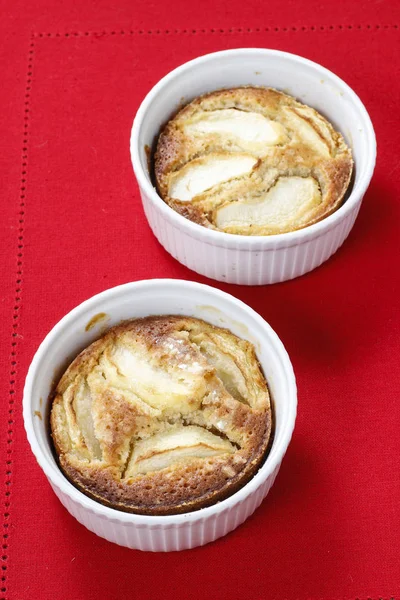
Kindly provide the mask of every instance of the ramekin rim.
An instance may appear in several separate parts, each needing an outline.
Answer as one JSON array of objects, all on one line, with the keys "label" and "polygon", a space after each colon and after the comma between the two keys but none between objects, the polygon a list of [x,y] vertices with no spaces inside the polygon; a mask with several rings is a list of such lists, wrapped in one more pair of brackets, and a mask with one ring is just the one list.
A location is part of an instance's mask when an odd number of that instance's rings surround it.
[{"label": "ramekin rim", "polygon": [[[164,525],[177,525],[185,521],[199,521],[210,516],[224,511],[244,501],[255,492],[280,464],[290,442],[295,424],[297,412],[297,390],[295,376],[290,358],[280,338],[265,319],[245,303],[230,294],[206,284],[178,279],[159,278],[134,281],[109,288],[88,298],[75,307],[60,319],[47,334],[37,349],[28,370],[23,393],[23,418],[26,434],[32,451],[39,465],[51,483],[74,502],[93,513],[110,521],[157,528]],[[192,512],[177,515],[159,516],[150,516],[124,512],[103,505],[85,495],[71,484],[56,465],[51,464],[42,450],[36,437],[31,406],[31,393],[37,369],[43,356],[51,345],[53,341],[80,313],[102,301],[131,288],[144,287],[153,285],[172,285],[181,290],[180,286],[207,290],[237,305],[247,312],[267,330],[273,342],[275,351],[284,369],[290,401],[287,418],[282,428],[280,447],[272,449],[264,464],[249,482],[234,494],[217,504]]]},{"label": "ramekin rim", "polygon": [[[251,248],[255,246],[267,249],[272,248],[284,248],[295,245],[300,241],[304,240],[308,241],[322,235],[338,222],[342,220],[361,200],[367,189],[372,178],[376,161],[376,137],[370,116],[361,100],[354,90],[340,77],[325,67],[316,62],[296,54],[275,49],[247,47],[224,50],[202,55],[184,63],[166,74],[151,88],[141,103],[135,115],[131,131],[130,144],[131,161],[138,184],[140,190],[144,191],[149,199],[163,215],[193,238],[202,241],[208,239],[210,244],[218,247],[237,248],[241,245]],[[323,75],[327,76],[347,92],[358,111],[366,131],[368,153],[364,172],[347,199],[335,212],[314,224],[298,230],[280,234],[265,236],[249,236],[227,233],[210,229],[193,222],[179,214],[164,202],[146,176],[139,154],[139,145],[138,140],[142,122],[144,118],[148,107],[163,88],[167,84],[177,76],[196,65],[208,62],[215,58],[238,54],[246,55],[256,52],[269,56],[282,56],[292,61],[300,63],[317,70]]]}]

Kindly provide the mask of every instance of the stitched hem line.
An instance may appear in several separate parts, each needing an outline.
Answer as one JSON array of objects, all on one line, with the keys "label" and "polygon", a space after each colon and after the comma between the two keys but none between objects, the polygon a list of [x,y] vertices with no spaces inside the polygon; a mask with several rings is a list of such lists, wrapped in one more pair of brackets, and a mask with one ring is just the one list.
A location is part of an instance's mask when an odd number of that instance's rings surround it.
[{"label": "stitched hem line", "polygon": [[17,366],[17,353],[20,336],[18,332],[20,324],[19,316],[21,307],[23,274],[24,242],[25,208],[26,193],[29,128],[33,57],[35,45],[32,34],[28,55],[28,63],[24,101],[24,117],[22,147],[21,174],[18,208],[18,214],[16,266],[16,280],[12,324],[10,362],[9,398],[8,407],[6,463],[5,478],[2,544],[1,567],[1,600],[6,600],[9,539],[10,533],[10,506],[12,487],[13,447],[15,412],[14,406],[15,402]]},{"label": "stitched hem line", "polygon": [[354,30],[355,31],[376,31],[399,30],[399,24],[338,24],[334,25],[322,25],[269,27],[261,28],[214,28],[208,29],[204,28],[200,29],[191,28],[185,29],[152,29],[122,30],[84,31],[58,32],[36,32],[31,35],[38,38],[48,37],[52,38],[57,37],[83,37],[88,36],[99,37],[109,35],[170,35],[177,35],[181,34],[185,35],[208,34],[240,34],[274,32],[291,32],[344,31]]}]

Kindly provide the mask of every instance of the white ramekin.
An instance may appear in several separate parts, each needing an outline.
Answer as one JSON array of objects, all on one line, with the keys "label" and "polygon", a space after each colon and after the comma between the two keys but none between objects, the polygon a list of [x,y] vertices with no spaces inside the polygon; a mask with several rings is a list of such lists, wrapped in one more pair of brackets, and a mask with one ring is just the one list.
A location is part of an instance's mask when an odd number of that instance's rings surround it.
[{"label": "white ramekin", "polygon": [[[272,283],[291,279],[312,270],[328,259],[340,246],[348,235],[355,221],[364,195],[373,174],[376,155],[376,142],[372,124],[364,105],[349,86],[327,69],[311,61],[295,55],[271,49],[248,48],[224,51],[202,56],[175,69],[157,83],[143,101],[135,117],[131,135],[131,157],[146,216],[153,232],[165,249],[180,262],[194,271],[214,279],[231,283],[252,285]],[[153,147],[161,128],[180,106],[197,96],[216,89],[234,87],[248,84],[273,87],[285,91],[324,114],[344,136],[352,149],[355,162],[355,176],[354,185],[350,195],[342,207],[323,221],[301,230],[273,236],[240,236],[207,229],[184,218],[164,203],[155,190],[149,174],[147,150]]]},{"label": "white ramekin", "polygon": [[[38,349],[29,368],[24,390],[23,409],[25,427],[32,450],[58,498],[71,514],[87,528],[105,539],[130,548],[154,551],[166,551],[188,549],[208,543],[224,535],[235,528],[251,515],[265,497],[273,483],[291,438],[296,416],[297,399],[295,378],[289,358],[279,338],[271,328],[256,312],[234,297],[211,287],[187,281],[159,279],[130,283],[107,290],[87,300],[70,312],[51,330]],[[54,385],[54,379],[80,351],[100,335],[105,323],[110,326],[130,318],[153,314],[180,314],[198,317],[219,326],[226,327],[239,336],[255,344],[256,350],[270,387],[275,413],[275,434],[271,451],[265,463],[249,483],[232,496],[216,505],[195,512],[173,516],[144,516],[125,513],[104,506],[84,495],[67,480],[57,466],[50,443],[48,417],[48,397]],[[96,322],[95,316],[103,313],[103,318],[88,330],[87,324]]]}]

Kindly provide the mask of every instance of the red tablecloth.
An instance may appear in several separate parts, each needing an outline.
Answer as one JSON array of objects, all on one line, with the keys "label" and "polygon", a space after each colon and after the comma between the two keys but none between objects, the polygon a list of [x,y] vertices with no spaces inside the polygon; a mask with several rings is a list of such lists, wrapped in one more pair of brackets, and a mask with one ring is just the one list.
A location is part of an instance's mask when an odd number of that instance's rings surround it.
[{"label": "red tablecloth", "polygon": [[[399,140],[400,60],[399,3],[374,1],[317,3],[234,1],[223,6],[209,0],[191,2],[67,1],[52,6],[44,0],[28,3],[17,0],[2,10],[2,65],[1,116],[6,128],[0,147],[3,185],[0,247],[2,366],[0,413],[3,511],[1,600],[213,599],[342,600],[400,597],[400,460],[399,301],[400,173]],[[93,535],[76,522],[58,502],[31,453],[23,431],[21,401],[24,378],[35,349],[49,329],[72,307],[102,289],[124,282],[151,277],[169,277],[206,281],[241,298],[266,318],[281,337],[293,361],[299,388],[299,414],[294,436],[273,490],[253,516],[233,533],[209,546],[181,553],[152,554],[120,548]],[[377,132],[378,158],[376,172],[351,237],[331,260],[309,275],[285,284],[256,288],[231,286],[205,280],[176,263],[157,243],[145,221],[129,158],[129,136],[133,116],[143,96],[162,75],[182,62],[206,52],[241,46],[272,47],[304,55],[335,71],[358,92],[370,113]]]}]

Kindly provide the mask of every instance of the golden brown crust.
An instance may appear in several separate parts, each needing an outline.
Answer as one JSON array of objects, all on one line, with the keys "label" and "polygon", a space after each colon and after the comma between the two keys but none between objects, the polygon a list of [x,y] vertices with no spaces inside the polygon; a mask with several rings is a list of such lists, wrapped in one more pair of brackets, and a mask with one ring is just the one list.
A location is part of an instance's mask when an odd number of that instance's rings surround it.
[{"label": "golden brown crust", "polygon": [[89,496],[110,507],[141,514],[162,515],[187,512],[208,506],[232,494],[246,483],[260,466],[266,454],[272,431],[271,407],[267,386],[252,345],[229,332],[194,318],[174,316],[163,316],[132,320],[111,329],[100,339],[87,348],[74,360],[59,382],[53,399],[50,420],[53,441],[61,469],[74,485]]},{"label": "golden brown crust", "polygon": [[[270,88],[249,87],[221,90],[196,98],[169,121],[160,134],[154,159],[154,168],[157,190],[166,203],[177,212],[192,221],[209,228],[244,235],[267,235],[292,231],[316,223],[336,210],[342,203],[350,183],[353,167],[351,152],[343,138],[321,114],[286,94]],[[298,192],[306,194],[305,201],[296,204],[294,190],[289,200],[294,205],[281,213],[275,196],[276,208],[268,208],[278,183],[284,181],[293,184],[293,191],[301,182],[300,178],[316,184]],[[221,163],[220,172],[214,179],[211,173],[223,153],[227,157],[237,156],[241,153],[258,161],[251,168],[244,162],[235,166],[235,170],[228,173],[226,165]],[[264,126],[265,143],[257,137]],[[249,137],[250,128],[254,126],[254,138]],[[192,169],[189,182],[188,168]],[[255,212],[249,214],[248,207]]]}]

